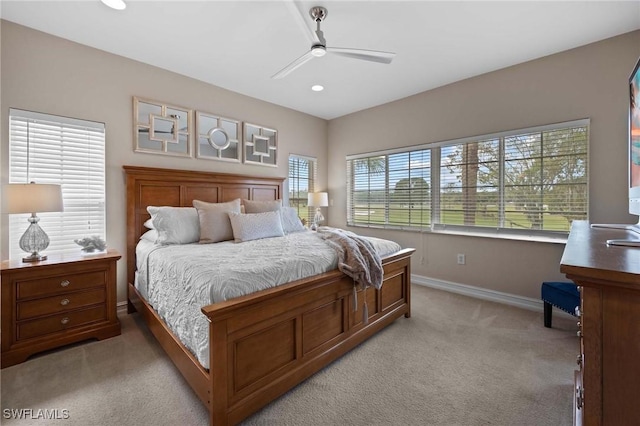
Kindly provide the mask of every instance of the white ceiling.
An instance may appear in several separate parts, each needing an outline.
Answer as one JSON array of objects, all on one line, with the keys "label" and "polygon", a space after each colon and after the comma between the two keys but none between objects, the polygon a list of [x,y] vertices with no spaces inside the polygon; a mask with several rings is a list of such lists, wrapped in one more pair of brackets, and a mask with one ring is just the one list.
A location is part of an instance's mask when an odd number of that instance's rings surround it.
[{"label": "white ceiling", "polygon": [[[22,1],[0,0],[0,16],[4,19],[80,43],[192,77],[227,89],[326,119],[330,119],[495,70],[614,36],[640,28],[640,1],[498,1],[300,1],[160,1],[126,0],[128,7],[123,11],[110,10],[98,0],[64,1]],[[328,15],[322,26],[328,46],[358,48],[396,52],[396,58],[388,65],[328,55],[308,62],[283,79],[273,80],[270,76],[310,49],[308,33],[315,26],[307,12],[314,5],[328,8]],[[325,86],[324,92],[311,92],[313,83]]]}]

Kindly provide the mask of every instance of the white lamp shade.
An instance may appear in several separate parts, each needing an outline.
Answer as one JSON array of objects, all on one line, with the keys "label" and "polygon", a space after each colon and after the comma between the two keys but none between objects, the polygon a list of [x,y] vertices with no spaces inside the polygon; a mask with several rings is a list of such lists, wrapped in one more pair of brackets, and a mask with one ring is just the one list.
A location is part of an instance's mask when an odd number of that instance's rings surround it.
[{"label": "white lamp shade", "polygon": [[8,214],[27,213],[54,212],[63,211],[63,202],[61,189],[61,185],[49,184],[42,184],[31,183],[27,184],[12,184],[4,185],[3,190],[3,210]]},{"label": "white lamp shade", "polygon": [[315,193],[308,193],[308,205],[314,207],[326,207],[329,205],[328,202],[328,193],[324,192],[317,192]]}]

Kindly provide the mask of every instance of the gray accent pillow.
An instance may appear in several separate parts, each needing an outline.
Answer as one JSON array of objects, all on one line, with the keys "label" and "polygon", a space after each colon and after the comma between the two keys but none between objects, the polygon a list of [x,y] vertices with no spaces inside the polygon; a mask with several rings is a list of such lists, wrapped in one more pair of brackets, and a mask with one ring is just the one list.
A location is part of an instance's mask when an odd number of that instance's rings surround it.
[{"label": "gray accent pillow", "polygon": [[284,233],[287,234],[304,231],[306,230],[301,221],[299,217],[296,209],[292,207],[283,207],[280,211],[282,220],[282,224]]},{"label": "gray accent pillow", "polygon": [[166,206],[160,207],[152,206],[148,206],[147,210],[150,214],[153,225],[158,234],[157,243],[165,245],[172,244],[184,244],[196,242],[199,240],[200,233],[198,215],[196,209],[191,207],[170,207]]},{"label": "gray accent pillow", "polygon": [[245,211],[247,214],[252,213],[261,213],[266,212],[277,211],[281,209],[282,205],[282,200],[264,201],[256,201],[244,199],[243,203],[245,207]]},{"label": "gray accent pillow", "polygon": [[193,200],[193,205],[197,210],[200,228],[199,243],[214,243],[223,241],[232,240],[234,237],[229,217],[229,213],[240,213],[240,200],[239,198],[229,202],[219,203],[210,203],[198,200]]},{"label": "gray accent pillow", "polygon": [[266,238],[284,236],[284,232],[282,226],[281,216],[279,211],[248,214],[229,213],[234,239],[236,243]]}]

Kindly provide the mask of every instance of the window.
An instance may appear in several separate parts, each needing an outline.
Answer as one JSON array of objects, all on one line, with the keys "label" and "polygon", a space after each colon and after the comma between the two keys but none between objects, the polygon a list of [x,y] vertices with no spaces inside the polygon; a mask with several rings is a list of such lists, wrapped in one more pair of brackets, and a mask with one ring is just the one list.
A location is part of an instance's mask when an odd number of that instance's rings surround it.
[{"label": "window", "polygon": [[289,155],[288,189],[289,193],[289,205],[297,209],[299,217],[306,219],[308,224],[312,222],[315,209],[307,207],[307,193],[315,191],[315,183],[317,172],[317,160],[314,158],[295,155]]},{"label": "window", "polygon": [[[37,183],[60,184],[62,189],[64,208],[64,212],[48,213],[38,213],[39,223],[50,239],[50,245],[43,253],[52,254],[70,250],[80,251],[80,247],[74,243],[74,239],[96,235],[105,239],[105,124],[14,109],[10,109],[9,126],[10,137],[9,160],[9,183],[27,183],[32,181]],[[27,218],[29,214],[9,215],[10,236],[9,234],[10,258],[18,258],[25,256],[17,243],[28,226]]]},{"label": "window", "polygon": [[588,201],[587,181],[588,137],[589,119],[571,122],[408,148],[347,157],[348,225],[408,229],[449,230],[467,232],[493,232],[509,234],[546,235],[556,232],[567,233],[572,220],[587,219]]}]

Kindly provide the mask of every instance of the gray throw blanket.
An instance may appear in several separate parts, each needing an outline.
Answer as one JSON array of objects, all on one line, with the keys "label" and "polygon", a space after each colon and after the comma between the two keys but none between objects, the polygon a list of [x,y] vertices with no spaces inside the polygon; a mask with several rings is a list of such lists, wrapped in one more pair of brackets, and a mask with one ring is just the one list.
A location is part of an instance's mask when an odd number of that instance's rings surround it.
[{"label": "gray throw blanket", "polygon": [[370,241],[352,232],[336,228],[326,227],[320,227],[317,232],[322,238],[335,248],[338,254],[338,269],[345,274],[353,278],[354,282],[360,283],[364,289],[370,286],[381,289],[383,280],[383,269],[381,259]]}]

